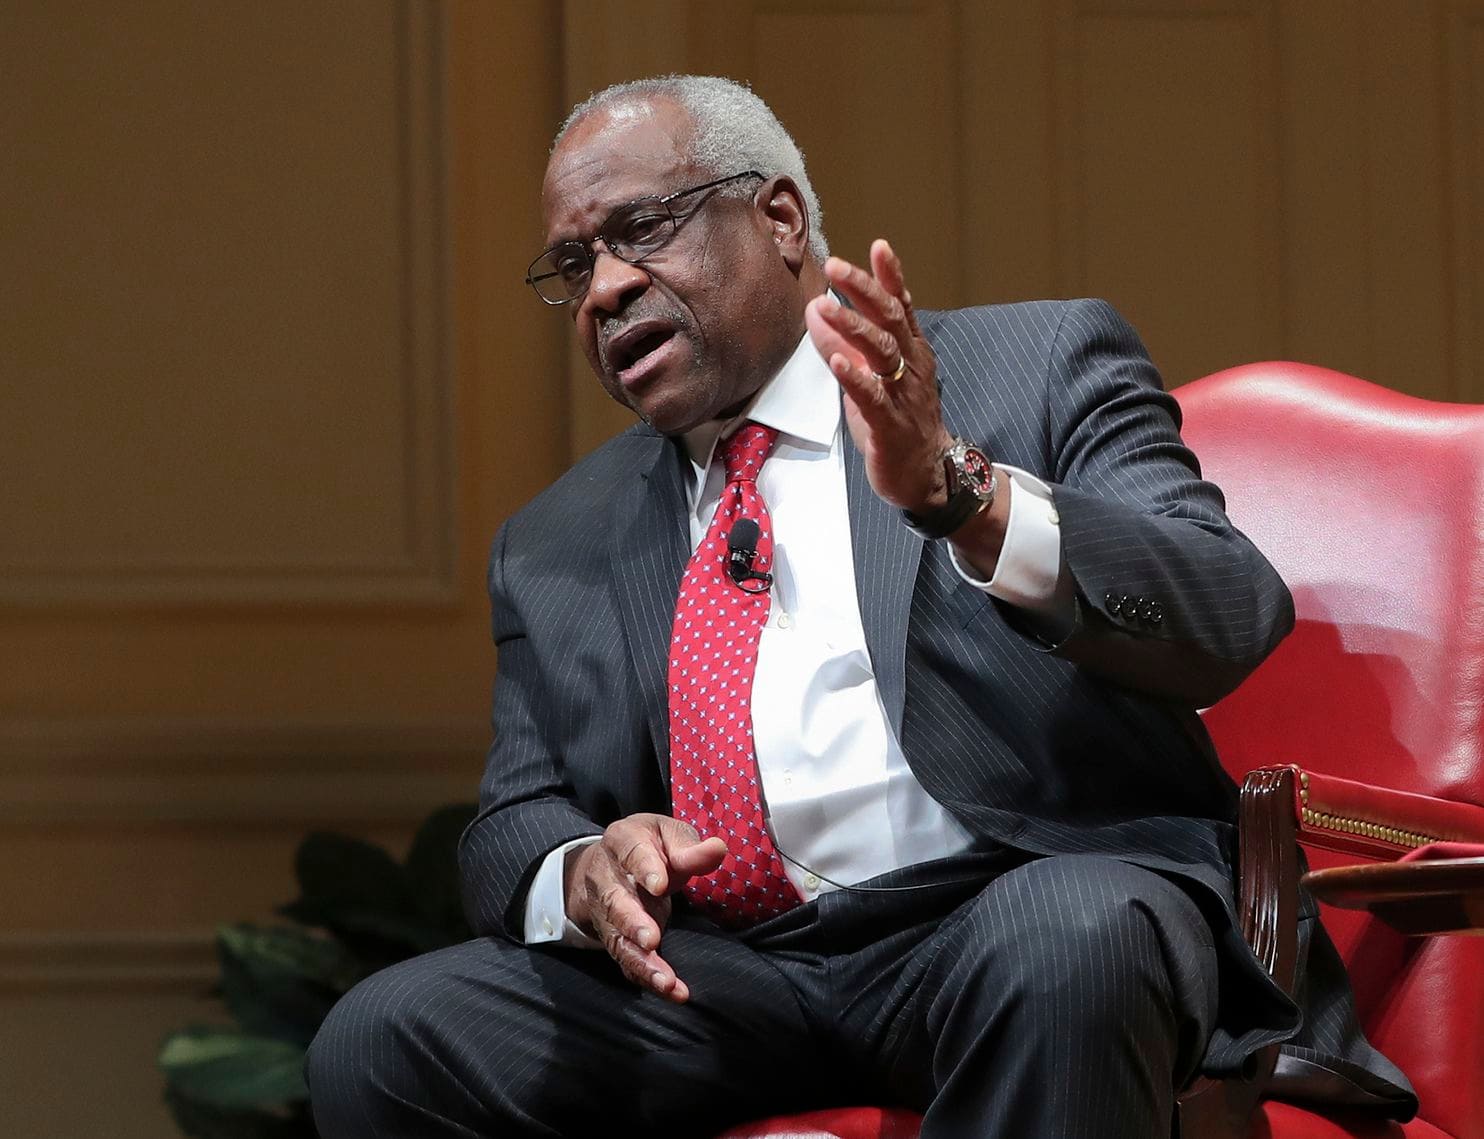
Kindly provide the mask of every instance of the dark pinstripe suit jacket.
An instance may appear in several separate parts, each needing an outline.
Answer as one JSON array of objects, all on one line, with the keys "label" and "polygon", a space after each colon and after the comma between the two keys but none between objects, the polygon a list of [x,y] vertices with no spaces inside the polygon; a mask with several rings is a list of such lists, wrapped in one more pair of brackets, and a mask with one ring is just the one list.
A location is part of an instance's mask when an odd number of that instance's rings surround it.
[{"label": "dark pinstripe suit jacket", "polygon": [[[1102,302],[1035,302],[919,316],[937,355],[945,419],[955,432],[1054,484],[1064,550],[1078,596],[1077,631],[1053,652],[1020,627],[1016,613],[959,580],[941,543],[923,543],[869,490],[860,456],[846,435],[846,471],[855,567],[865,634],[883,701],[910,765],[925,788],[981,839],[1037,853],[1104,852],[1180,878],[1204,904],[1225,959],[1223,1024],[1208,1059],[1219,1070],[1267,1039],[1293,1032],[1299,1014],[1270,984],[1234,929],[1232,879],[1234,792],[1195,713],[1237,685],[1293,625],[1291,598],[1275,571],[1224,515],[1223,500],[1178,437],[1178,413],[1132,329]],[[665,660],[673,606],[689,547],[681,448],[639,424],[587,457],[503,527],[493,546],[489,575],[499,667],[494,706],[495,738],[481,792],[481,812],[461,848],[467,906],[479,931],[517,933],[528,879],[546,851],[635,811],[669,811]],[[1369,1067],[1370,1050],[1338,1039],[1323,1043]]]}]

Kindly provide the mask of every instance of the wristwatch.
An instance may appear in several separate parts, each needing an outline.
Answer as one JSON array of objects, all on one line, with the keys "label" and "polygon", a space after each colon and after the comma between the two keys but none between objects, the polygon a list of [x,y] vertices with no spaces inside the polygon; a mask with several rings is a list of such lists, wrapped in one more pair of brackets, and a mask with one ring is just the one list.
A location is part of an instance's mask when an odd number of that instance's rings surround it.
[{"label": "wristwatch", "polygon": [[997,475],[988,456],[982,449],[956,437],[942,455],[948,497],[944,505],[923,514],[902,510],[903,519],[908,528],[923,538],[930,541],[947,537],[980,511],[987,510],[994,502],[997,486]]}]

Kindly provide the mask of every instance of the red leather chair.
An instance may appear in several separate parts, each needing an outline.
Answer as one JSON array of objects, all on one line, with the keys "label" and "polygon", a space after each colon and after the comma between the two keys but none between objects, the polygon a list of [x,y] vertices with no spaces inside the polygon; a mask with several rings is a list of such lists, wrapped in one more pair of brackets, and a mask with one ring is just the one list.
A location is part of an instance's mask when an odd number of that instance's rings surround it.
[{"label": "red leather chair", "polygon": [[[1484,842],[1484,410],[1483,406],[1425,402],[1325,369],[1292,364],[1258,364],[1235,368],[1179,388],[1187,441],[1227,496],[1229,514],[1274,563],[1295,596],[1297,628],[1243,686],[1205,715],[1223,762],[1234,777],[1273,764],[1293,765],[1292,788],[1278,797],[1316,869],[1359,860],[1389,861],[1432,839]],[[1326,1122],[1315,1114],[1272,1103],[1261,1104],[1249,1133],[1254,1137],[1425,1136],[1484,1139],[1484,939],[1464,936],[1406,937],[1366,912],[1323,906],[1323,922],[1346,959],[1367,1037],[1406,1072],[1420,1094],[1420,1119],[1405,1125]]]},{"label": "red leather chair", "polygon": [[[1184,436],[1228,498],[1230,516],[1274,562],[1295,596],[1297,628],[1253,677],[1205,716],[1226,768],[1243,784],[1241,893],[1246,933],[1279,980],[1291,983],[1297,837],[1315,869],[1362,861],[1387,861],[1436,839],[1484,843],[1484,457],[1484,407],[1423,402],[1323,368],[1277,363],[1242,366],[1192,383],[1176,391],[1186,417]],[[1421,1100],[1420,1118],[1405,1125],[1254,1100],[1256,1086],[1202,1085],[1182,1095],[1180,1135],[1290,1139],[1484,1139],[1484,937],[1407,937],[1364,911],[1323,906],[1323,921],[1347,962],[1366,1034],[1412,1079]],[[858,1107],[769,1120],[729,1131],[721,1139],[915,1139],[920,1119],[910,1113]]]}]

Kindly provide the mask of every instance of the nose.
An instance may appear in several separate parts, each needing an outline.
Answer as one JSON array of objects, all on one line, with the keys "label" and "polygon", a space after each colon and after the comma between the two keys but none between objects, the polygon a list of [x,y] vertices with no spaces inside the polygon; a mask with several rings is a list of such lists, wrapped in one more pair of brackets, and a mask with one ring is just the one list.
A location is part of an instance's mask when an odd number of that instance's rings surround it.
[{"label": "nose", "polygon": [[611,314],[617,314],[636,296],[643,292],[650,282],[649,275],[642,266],[632,264],[615,256],[602,244],[596,244],[594,250],[594,262],[587,292],[583,300],[583,308]]}]

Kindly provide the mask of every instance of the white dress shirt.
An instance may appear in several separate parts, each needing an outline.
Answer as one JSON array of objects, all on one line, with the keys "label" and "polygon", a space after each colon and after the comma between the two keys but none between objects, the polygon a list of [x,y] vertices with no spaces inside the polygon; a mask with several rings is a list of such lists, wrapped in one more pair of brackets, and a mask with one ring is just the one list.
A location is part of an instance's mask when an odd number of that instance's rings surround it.
[{"label": "white dress shirt", "polygon": [[[970,834],[924,790],[908,766],[882,703],[867,647],[857,596],[844,467],[844,423],[839,385],[806,334],[791,358],[736,419],[702,425],[685,436],[694,476],[688,491],[691,548],[699,545],[714,515],[725,481],[724,465],[713,461],[717,442],[746,420],[777,428],[779,437],[757,480],[768,507],[775,540],[770,612],[760,638],[752,701],[755,747],[766,816],[789,877],[805,901],[840,884],[856,884],[893,869],[962,852],[972,843]],[[1071,625],[1072,599],[1050,487],[1025,471],[997,464],[1010,505],[1008,529],[993,577],[980,581],[953,562],[967,583],[1028,611],[1052,630]],[[587,837],[562,845],[548,854],[527,892],[524,940],[597,946],[566,918],[563,882],[566,853],[597,838]]]}]

